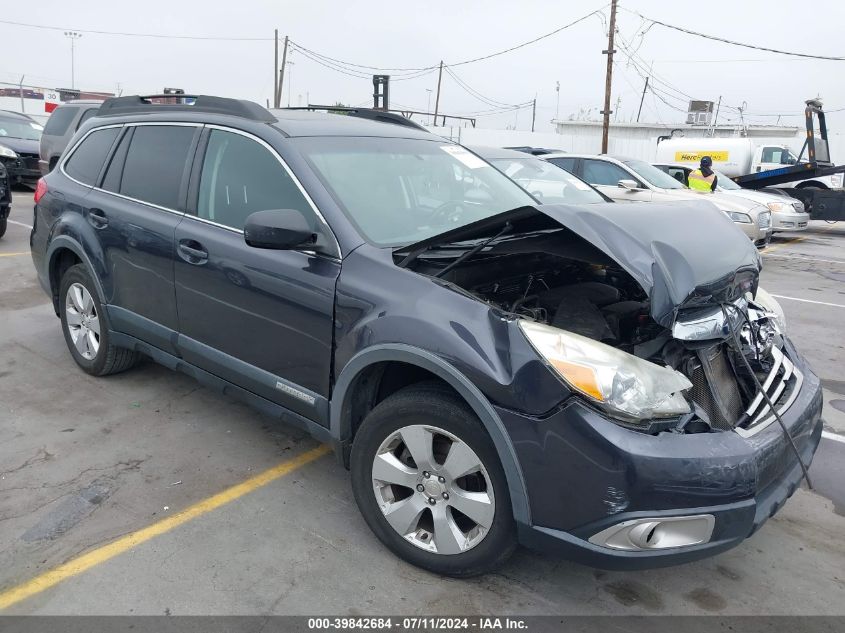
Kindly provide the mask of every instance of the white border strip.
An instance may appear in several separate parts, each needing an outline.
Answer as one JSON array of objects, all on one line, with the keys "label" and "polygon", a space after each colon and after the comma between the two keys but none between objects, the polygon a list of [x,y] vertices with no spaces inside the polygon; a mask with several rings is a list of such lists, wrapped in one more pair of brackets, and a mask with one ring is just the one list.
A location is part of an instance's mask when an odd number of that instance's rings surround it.
[{"label": "white border strip", "polygon": [[841,308],[845,308],[845,305],[820,301],[798,298],[780,295],[772,294],[771,296],[775,297],[779,299],[783,299],[801,302],[822,305]]},{"label": "white border strip", "polygon": [[845,436],[835,433],[826,431],[822,431],[821,436],[825,439],[836,441],[841,443],[845,443]]},{"label": "white border strip", "polygon": [[17,225],[31,230],[33,228],[31,225],[20,222],[14,220],[8,219],[7,222],[11,224]]}]

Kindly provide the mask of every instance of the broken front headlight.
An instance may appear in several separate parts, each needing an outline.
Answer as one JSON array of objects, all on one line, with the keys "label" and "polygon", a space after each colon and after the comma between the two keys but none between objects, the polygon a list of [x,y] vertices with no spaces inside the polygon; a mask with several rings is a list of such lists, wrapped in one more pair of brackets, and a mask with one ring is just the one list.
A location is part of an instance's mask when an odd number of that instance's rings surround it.
[{"label": "broken front headlight", "polygon": [[786,330],[786,321],[785,314],[782,307],[775,298],[761,287],[758,287],[754,298],[754,302],[767,311],[769,318],[775,322],[781,334],[785,334]]},{"label": "broken front headlight", "polygon": [[518,324],[533,347],[569,386],[612,415],[628,420],[678,416],[690,412],[690,406],[682,392],[692,387],[690,381],[682,374],[670,368],[660,366],[586,337],[534,322],[522,320]]}]

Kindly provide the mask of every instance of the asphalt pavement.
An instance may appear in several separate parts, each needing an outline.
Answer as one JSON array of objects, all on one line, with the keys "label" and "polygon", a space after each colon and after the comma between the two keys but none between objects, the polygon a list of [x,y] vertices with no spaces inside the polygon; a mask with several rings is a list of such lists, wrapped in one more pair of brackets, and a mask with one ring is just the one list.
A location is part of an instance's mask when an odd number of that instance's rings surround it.
[{"label": "asphalt pavement", "polygon": [[811,471],[816,490],[799,490],[776,517],[739,547],[711,559],[677,567],[641,572],[604,572],[521,549],[500,572],[469,580],[448,580],[417,569],[394,557],[374,538],[356,509],[347,472],[308,436],[150,362],[117,376],[97,380],[78,370],[67,351],[56,316],[35,277],[28,246],[33,194],[16,190],[8,233],[0,241],[0,410],[0,605],[9,614],[744,614],[845,614],[845,282],[845,225],[813,222],[807,232],[779,236],[765,252],[762,285],[779,298],[787,314],[789,333],[824,383],[826,431]]}]

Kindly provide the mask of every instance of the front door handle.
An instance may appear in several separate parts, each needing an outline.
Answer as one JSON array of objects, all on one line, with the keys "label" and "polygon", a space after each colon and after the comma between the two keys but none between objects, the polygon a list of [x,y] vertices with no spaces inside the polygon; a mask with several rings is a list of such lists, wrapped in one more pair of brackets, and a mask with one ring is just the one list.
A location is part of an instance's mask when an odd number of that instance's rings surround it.
[{"label": "front door handle", "polygon": [[108,219],[103,210],[98,208],[91,208],[87,210],[87,220],[95,229],[104,229],[108,224]]},{"label": "front door handle", "polygon": [[190,264],[201,265],[208,261],[208,253],[201,244],[193,240],[186,239],[179,241],[177,250],[181,258]]}]

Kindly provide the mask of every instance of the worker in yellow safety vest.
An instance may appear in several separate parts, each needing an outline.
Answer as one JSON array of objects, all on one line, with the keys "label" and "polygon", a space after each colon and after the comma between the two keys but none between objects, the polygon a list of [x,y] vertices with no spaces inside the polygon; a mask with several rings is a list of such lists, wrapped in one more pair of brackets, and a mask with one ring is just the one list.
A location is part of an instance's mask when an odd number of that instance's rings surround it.
[{"label": "worker in yellow safety vest", "polygon": [[717,177],[711,168],[712,166],[712,158],[709,156],[702,156],[699,169],[691,171],[688,177],[688,185],[690,189],[702,192],[710,192],[715,191],[717,184]]}]

